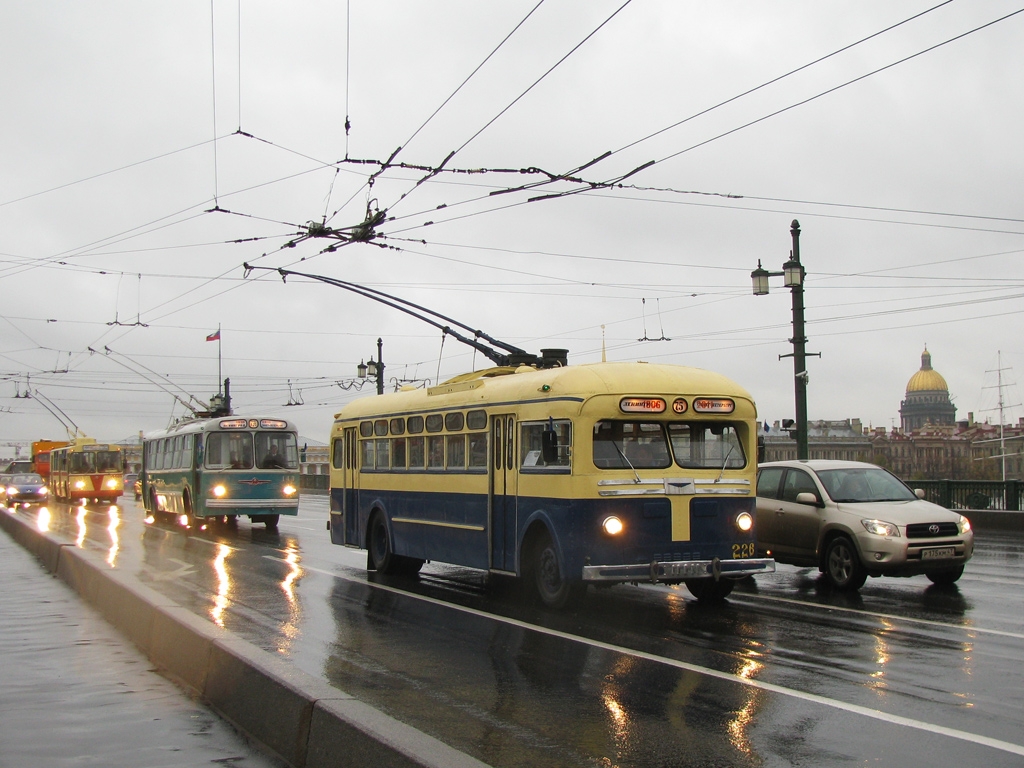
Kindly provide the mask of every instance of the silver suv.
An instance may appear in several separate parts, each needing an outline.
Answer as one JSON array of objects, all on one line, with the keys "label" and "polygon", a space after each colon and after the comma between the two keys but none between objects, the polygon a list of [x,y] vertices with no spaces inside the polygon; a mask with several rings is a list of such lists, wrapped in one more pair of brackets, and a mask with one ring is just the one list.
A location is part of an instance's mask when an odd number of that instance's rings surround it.
[{"label": "silver suv", "polygon": [[756,529],[758,556],[771,556],[778,562],[802,566],[817,566],[837,590],[858,590],[869,576],[908,576],[924,574],[935,584],[951,584],[961,577],[965,564],[973,555],[973,535],[968,518],[927,501],[886,470],[865,462],[815,460],[770,462],[760,465],[757,478]]}]

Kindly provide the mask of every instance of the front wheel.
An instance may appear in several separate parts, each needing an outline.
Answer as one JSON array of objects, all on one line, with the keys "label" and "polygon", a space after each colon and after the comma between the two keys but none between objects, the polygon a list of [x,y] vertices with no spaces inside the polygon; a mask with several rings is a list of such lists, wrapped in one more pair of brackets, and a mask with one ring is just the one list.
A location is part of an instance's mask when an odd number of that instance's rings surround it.
[{"label": "front wheel", "polygon": [[270,514],[262,516],[262,520],[267,530],[275,531],[278,529],[279,519],[279,514]]},{"label": "front wheel", "polygon": [[962,576],[964,569],[963,564],[953,569],[926,573],[926,575],[930,581],[939,586],[949,586],[956,582]]},{"label": "front wheel", "polygon": [[566,580],[554,543],[546,533],[535,545],[531,562],[531,575],[535,594],[544,606],[555,609],[563,609],[573,607],[581,601],[586,591],[586,583]]},{"label": "front wheel", "polygon": [[721,602],[732,592],[736,582],[731,579],[721,579],[717,581],[710,578],[689,579],[684,582],[693,596],[700,602],[711,603]]},{"label": "front wheel", "polygon": [[859,555],[853,542],[845,536],[838,536],[829,543],[825,556],[825,574],[834,588],[841,591],[856,591],[866,582],[867,573],[860,561]]}]

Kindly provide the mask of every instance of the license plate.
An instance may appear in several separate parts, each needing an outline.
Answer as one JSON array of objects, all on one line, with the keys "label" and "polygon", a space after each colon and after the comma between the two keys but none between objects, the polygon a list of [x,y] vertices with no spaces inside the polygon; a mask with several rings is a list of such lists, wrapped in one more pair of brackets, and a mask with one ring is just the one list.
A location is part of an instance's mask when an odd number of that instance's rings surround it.
[{"label": "license plate", "polygon": [[925,559],[951,558],[955,556],[955,549],[952,547],[945,547],[941,548],[922,549],[920,558]]}]

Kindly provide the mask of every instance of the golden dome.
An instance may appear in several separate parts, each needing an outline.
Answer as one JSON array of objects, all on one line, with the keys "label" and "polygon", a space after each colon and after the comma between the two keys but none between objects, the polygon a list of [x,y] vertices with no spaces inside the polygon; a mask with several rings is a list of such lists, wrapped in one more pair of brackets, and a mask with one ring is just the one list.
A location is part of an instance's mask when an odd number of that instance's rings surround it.
[{"label": "golden dome", "polygon": [[926,347],[922,356],[921,369],[912,376],[909,381],[906,389],[907,393],[923,391],[944,391],[948,392],[948,386],[941,374],[931,368],[931,357]]}]

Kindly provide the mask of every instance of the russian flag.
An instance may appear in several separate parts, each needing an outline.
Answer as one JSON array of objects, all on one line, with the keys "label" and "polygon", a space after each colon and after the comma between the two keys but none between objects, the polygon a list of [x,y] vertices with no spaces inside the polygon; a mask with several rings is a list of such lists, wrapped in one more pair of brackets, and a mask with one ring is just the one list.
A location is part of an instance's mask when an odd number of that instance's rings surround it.
[{"label": "russian flag", "polygon": [[206,341],[216,341],[220,340],[220,328],[218,330],[210,334],[206,337]]}]

